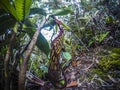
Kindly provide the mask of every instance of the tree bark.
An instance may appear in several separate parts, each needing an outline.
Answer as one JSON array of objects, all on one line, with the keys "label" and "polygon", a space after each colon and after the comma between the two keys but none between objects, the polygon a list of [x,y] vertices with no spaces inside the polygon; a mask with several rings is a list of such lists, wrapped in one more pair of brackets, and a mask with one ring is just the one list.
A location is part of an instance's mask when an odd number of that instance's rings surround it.
[{"label": "tree bark", "polygon": [[4,70],[5,84],[5,90],[10,90],[10,79],[9,70],[9,66],[10,56],[11,56],[14,45],[15,40],[16,36],[16,34],[17,33],[13,32],[11,37],[9,46],[5,57],[4,64]]},{"label": "tree bark", "polygon": [[47,19],[45,17],[41,24],[39,28],[37,28],[39,29],[35,31],[37,32],[35,32],[31,41],[25,53],[25,55],[23,59],[23,63],[22,61],[19,77],[19,90],[25,90],[25,83],[26,77],[25,79],[26,75],[26,72],[29,58],[33,49],[35,45],[40,32],[42,27],[45,23]]}]

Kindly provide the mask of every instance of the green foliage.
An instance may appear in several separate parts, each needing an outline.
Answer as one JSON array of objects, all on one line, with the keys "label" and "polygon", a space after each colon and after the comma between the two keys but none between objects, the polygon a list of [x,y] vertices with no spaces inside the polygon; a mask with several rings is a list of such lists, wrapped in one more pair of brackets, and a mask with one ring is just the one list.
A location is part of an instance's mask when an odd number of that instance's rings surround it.
[{"label": "green foliage", "polygon": [[90,71],[94,74],[96,74],[100,76],[100,77],[104,79],[107,78],[107,74],[109,73],[104,72],[100,69],[94,69]]},{"label": "green foliage", "polygon": [[44,65],[39,67],[41,68],[40,69],[43,71],[45,72],[43,73],[48,73],[48,68]]},{"label": "green foliage", "polygon": [[72,60],[72,57],[70,53],[68,52],[63,52],[63,57],[69,61],[71,58]]},{"label": "green foliage", "polygon": [[43,72],[40,68],[39,70],[39,66],[40,62],[39,64],[38,60],[34,60],[28,63],[31,64],[33,62],[31,69],[32,72],[32,69],[35,73],[36,74],[41,78],[43,74]]},{"label": "green foliage", "polygon": [[[115,40],[111,40],[119,43],[119,31],[120,33],[119,24],[120,20],[119,16],[120,16],[117,5],[118,4],[114,4],[108,5],[114,9],[111,9],[107,7],[106,11],[106,7],[98,5],[97,3],[102,0],[93,1],[89,0],[81,0],[81,2],[77,2],[78,0],[75,1],[74,3],[69,0],[63,1],[65,0],[61,1],[64,3],[65,1],[66,5],[58,3],[59,4],[47,2],[47,4],[42,2],[44,0],[39,0],[40,1],[38,7],[32,8],[30,9],[32,1],[32,0],[4,0],[0,0],[0,35],[5,34],[8,28],[9,29],[13,29],[13,27],[17,21],[22,22],[20,21],[25,21],[24,23],[25,27],[23,28],[18,28],[22,31],[26,30],[25,31],[23,35],[23,32],[17,32],[16,42],[18,42],[17,46],[17,48],[14,48],[13,56],[12,54],[11,57],[15,56],[15,52],[23,45],[28,41],[24,40],[23,41],[23,37],[27,34],[26,33],[30,36],[31,40],[37,28],[38,21],[42,21],[43,16],[52,15],[56,16],[61,19],[63,19],[60,21],[63,21],[62,26],[66,30],[65,32],[66,38],[65,42],[68,49],[73,55],[77,55],[77,51],[81,51],[87,49],[84,47],[88,47],[91,46],[95,44],[99,44],[105,40],[107,37],[107,41],[115,36]],[[99,75],[105,78],[108,74],[110,74],[117,77],[117,73],[110,73],[116,71],[120,71],[120,49],[115,47],[109,55],[102,58],[97,68],[93,70],[94,73]],[[43,73],[44,71],[44,73],[48,72],[48,69],[46,63],[46,59],[43,59],[44,63],[38,60],[43,58],[40,57],[45,57],[39,53],[34,53],[38,55],[38,57],[34,60],[36,60],[33,64],[33,70],[41,77]],[[50,51],[49,45],[47,41],[44,36],[40,33],[37,40],[36,44],[38,48],[42,51],[48,56],[48,55]],[[9,36],[7,40],[5,37],[5,42],[0,43],[0,47],[1,51],[0,52],[0,57],[1,55],[3,60],[8,48],[6,46],[10,43]],[[72,58],[71,54],[67,52],[63,52],[64,62],[61,63],[63,67],[66,66],[71,59]],[[56,24],[52,18],[41,28],[50,28],[49,30],[53,29]],[[33,16],[27,21],[29,15]],[[109,0],[109,3],[110,4],[110,2],[114,2],[114,0]],[[22,40],[22,42],[19,42],[18,38],[19,39]],[[34,54],[30,59],[34,57],[36,57]],[[63,84],[66,82],[62,81],[60,82]],[[65,7],[68,6],[68,8],[62,8]],[[37,1],[38,3],[38,0],[34,0],[33,1]],[[119,0],[115,0],[115,3],[117,1]],[[69,25],[68,27],[65,23]],[[110,35],[114,35],[112,36],[110,38]],[[22,59],[19,61],[22,62]],[[31,64],[31,61],[28,63]],[[47,64],[50,63],[49,61]],[[38,5],[33,5],[36,6]]]},{"label": "green foliage", "polygon": [[109,75],[116,77],[119,75],[117,73],[113,73],[113,72],[118,71],[120,71],[120,48],[116,48],[114,49],[113,49],[111,53],[107,56],[102,58],[99,63],[98,66],[98,68],[94,69],[93,72],[99,75],[104,78],[108,76],[107,75],[111,74]]},{"label": "green foliage", "polygon": [[106,19],[106,22],[109,23],[113,23],[114,20],[112,16],[108,16]]},{"label": "green foliage", "polygon": [[120,52],[120,48],[115,48],[111,51],[114,53],[118,54],[119,56]]},{"label": "green foliage", "polygon": [[47,55],[49,54],[50,50],[49,45],[47,41],[44,36],[40,33],[39,35],[36,43],[37,47]]},{"label": "green foliage", "polygon": [[15,9],[13,4],[10,4],[12,3],[8,0],[0,0],[0,7],[6,11],[7,12],[11,14],[18,20],[18,17]]},{"label": "green foliage", "polygon": [[69,8],[61,8],[63,9],[59,9],[53,10],[53,11],[52,15],[57,16],[61,16],[69,14],[73,13],[71,12],[73,11]]},{"label": "green foliage", "polygon": [[32,2],[32,0],[15,0],[11,2],[12,1],[6,0],[0,0],[0,7],[4,9],[4,10],[12,15],[13,15],[16,20],[21,21],[27,18],[28,18],[29,13]]},{"label": "green foliage", "polygon": [[110,32],[106,32],[104,33],[99,35],[99,37],[97,41],[101,42],[100,43],[106,38],[109,33]]},{"label": "green foliage", "polygon": [[[49,45],[47,41],[44,36],[40,33],[39,35],[36,43],[37,47],[47,55],[49,54],[50,50]],[[32,38],[36,30],[34,26],[35,25],[31,25],[33,24],[28,20],[26,20],[25,25],[26,25],[25,29],[30,37],[31,38]]]},{"label": "green foliage", "polygon": [[29,12],[30,12],[30,8],[32,3],[32,0],[15,0],[14,4],[15,2],[15,5],[16,13],[18,17],[19,22],[20,21],[25,19],[28,18]]},{"label": "green foliage", "polygon": [[40,8],[31,8],[30,11],[30,15],[40,14],[46,16],[47,14],[44,9]]},{"label": "green foliage", "polygon": [[89,46],[94,43],[96,42],[100,43],[106,38],[109,33],[110,32],[106,32],[99,35],[96,35],[93,37],[92,38],[89,42],[88,46]]},{"label": "green foliage", "polygon": [[60,82],[63,86],[65,84],[65,80],[61,80]]},{"label": "green foliage", "polygon": [[70,30],[72,29],[67,25],[63,23],[62,24],[62,25],[64,29],[69,31]]}]

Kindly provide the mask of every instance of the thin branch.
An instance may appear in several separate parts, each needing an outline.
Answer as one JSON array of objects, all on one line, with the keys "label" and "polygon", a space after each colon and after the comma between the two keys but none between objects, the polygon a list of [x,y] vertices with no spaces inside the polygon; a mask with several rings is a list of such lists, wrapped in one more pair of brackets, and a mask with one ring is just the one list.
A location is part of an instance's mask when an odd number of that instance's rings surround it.
[{"label": "thin branch", "polygon": [[41,30],[41,29],[46,22],[48,18],[49,17],[45,18],[44,18],[39,28],[37,28],[39,29],[35,31],[37,32],[35,32],[33,37],[27,49],[24,57],[23,60],[21,67],[20,73],[19,76],[19,90],[25,90],[25,84],[26,74],[28,62],[29,58],[34,47],[36,43],[38,37]]},{"label": "thin branch", "polygon": [[36,76],[32,74],[32,73],[28,71],[27,73],[26,71],[26,78],[32,82],[35,82],[33,83],[37,84],[41,86],[44,86],[45,84],[45,82]]}]

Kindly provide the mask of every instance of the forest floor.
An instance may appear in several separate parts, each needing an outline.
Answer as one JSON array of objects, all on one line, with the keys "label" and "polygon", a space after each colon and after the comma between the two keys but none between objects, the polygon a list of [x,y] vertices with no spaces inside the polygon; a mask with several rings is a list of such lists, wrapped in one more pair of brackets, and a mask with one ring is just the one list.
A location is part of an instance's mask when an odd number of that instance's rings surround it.
[{"label": "forest floor", "polygon": [[[116,89],[116,86],[115,88],[113,83],[111,84],[110,84],[103,80],[96,74],[94,74],[91,72],[93,68],[95,68],[99,62],[99,61],[102,56],[100,53],[102,51],[104,53],[108,52],[104,49],[100,47],[98,48],[97,48],[89,52],[81,53],[81,54],[74,57],[69,66],[69,68],[68,66],[65,70],[65,74],[67,78],[67,85],[65,89],[62,90],[66,90],[120,90],[120,88],[118,89],[118,88]],[[112,77],[111,80],[112,82]]]},{"label": "forest floor", "polygon": [[90,88],[88,85],[89,81],[88,79],[91,77],[92,77],[89,72],[91,71],[91,70],[98,62],[99,61],[95,54],[92,54],[92,55],[88,53],[82,53],[81,55],[77,56],[75,56],[73,60],[71,62],[69,66],[69,67],[66,68],[65,72],[67,79],[67,88],[63,90],[93,90],[91,86]]},{"label": "forest floor", "polygon": [[[48,90],[120,90],[120,87],[116,87],[115,85],[120,86],[120,85],[116,85],[119,83],[116,83],[112,77],[108,77],[110,78],[109,81],[105,81],[100,77],[96,74],[91,71],[95,68],[96,68],[100,60],[108,51],[102,47],[98,47],[93,49],[88,52],[83,52],[79,54],[74,56],[70,62],[69,65],[62,69],[64,70],[67,81],[67,85],[66,88],[62,89],[52,89],[52,88]],[[38,89],[41,90],[45,90],[43,89]],[[36,90],[34,89],[33,89],[31,90]]]}]

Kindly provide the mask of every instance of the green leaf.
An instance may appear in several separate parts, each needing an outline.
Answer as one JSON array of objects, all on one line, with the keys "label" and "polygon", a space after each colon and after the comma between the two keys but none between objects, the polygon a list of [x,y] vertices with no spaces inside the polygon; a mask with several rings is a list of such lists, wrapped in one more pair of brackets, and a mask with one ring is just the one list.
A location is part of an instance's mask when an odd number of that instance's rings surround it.
[{"label": "green leaf", "polygon": [[3,9],[7,12],[14,16],[17,20],[18,19],[15,8],[14,8],[13,4],[10,4],[12,3],[8,0],[0,0],[0,7]]},{"label": "green leaf", "polygon": [[11,1],[9,0],[0,0],[0,7],[6,11],[7,12],[14,16],[14,17],[16,20],[21,21],[27,18],[29,14],[31,3],[32,5],[32,0],[14,0],[11,4]]},{"label": "green leaf", "polygon": [[113,23],[114,20],[112,16],[108,16],[106,19],[106,22],[109,23]]},{"label": "green leaf", "polygon": [[[50,51],[49,45],[47,41],[44,36],[40,33],[37,40],[36,44],[38,48],[42,51],[48,56],[48,55]],[[30,37],[31,38],[32,38],[36,30],[30,21],[26,20],[25,23],[26,27],[25,25],[25,29]]]},{"label": "green leaf", "polygon": [[115,58],[119,58],[120,56],[119,54],[115,53],[111,53],[110,56],[115,59]]},{"label": "green leaf", "polygon": [[53,10],[53,11],[52,15],[57,16],[61,16],[69,14],[73,13],[71,12],[73,11],[69,8],[63,8],[65,9],[61,9]]},{"label": "green leaf", "polygon": [[65,80],[61,80],[60,82],[63,86],[65,84]]},{"label": "green leaf", "polygon": [[120,48],[115,48],[111,51],[114,53],[120,54]]},{"label": "green leaf", "polygon": [[110,32],[105,32],[107,33],[100,34],[99,40],[97,41],[102,42],[104,40],[109,33]]},{"label": "green leaf", "polygon": [[70,60],[72,57],[70,53],[68,52],[63,52],[63,57],[68,60]]},{"label": "green leaf", "polygon": [[18,21],[19,19],[20,21],[26,19],[28,16],[30,11],[31,3],[32,5],[32,0],[15,0],[15,4],[16,12],[18,17]]},{"label": "green leaf", "polygon": [[48,55],[50,51],[48,42],[47,41],[44,36],[40,33],[39,35],[36,43],[37,47],[47,55]]},{"label": "green leaf", "polygon": [[65,24],[63,22],[62,25],[65,30],[71,30],[71,28]]},{"label": "green leaf", "polygon": [[46,16],[47,14],[44,9],[40,8],[33,8],[31,9],[30,10],[30,15],[36,14],[40,14]]},{"label": "green leaf", "polygon": [[92,46],[90,45],[94,43],[94,40],[91,39],[88,44],[88,46]]}]

